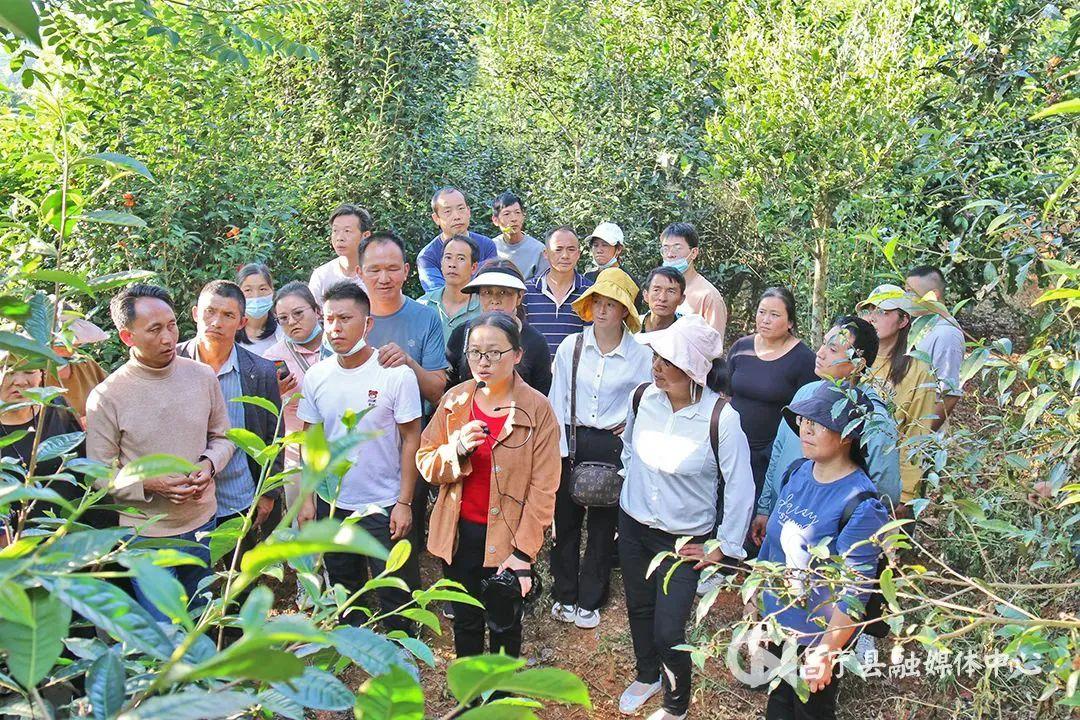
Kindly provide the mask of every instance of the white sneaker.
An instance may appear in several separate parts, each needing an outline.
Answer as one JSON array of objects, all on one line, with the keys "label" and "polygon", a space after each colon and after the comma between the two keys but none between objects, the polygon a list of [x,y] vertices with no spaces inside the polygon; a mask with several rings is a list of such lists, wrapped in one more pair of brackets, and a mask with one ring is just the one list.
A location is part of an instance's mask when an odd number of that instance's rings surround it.
[{"label": "white sneaker", "polygon": [[551,612],[553,618],[560,622],[569,623],[575,623],[577,616],[577,607],[573,605],[569,605],[556,602],[553,606]]},{"label": "white sneaker", "polygon": [[592,629],[597,627],[600,622],[600,614],[599,610],[586,610],[578,607],[574,622],[577,627],[581,629]]},{"label": "white sneaker", "polygon": [[678,715],[670,714],[662,708],[657,710],[649,716],[648,720],[684,720],[688,717],[686,713]]},{"label": "white sneaker", "polygon": [[701,598],[713,590],[722,586],[728,581],[728,577],[721,572],[717,571],[706,579],[702,580],[697,584],[696,593]]},{"label": "white sneaker", "polygon": [[661,683],[658,679],[655,683],[647,684],[636,681],[626,688],[620,697],[619,702],[619,709],[621,713],[629,715],[635,714],[651,697],[661,690]]}]

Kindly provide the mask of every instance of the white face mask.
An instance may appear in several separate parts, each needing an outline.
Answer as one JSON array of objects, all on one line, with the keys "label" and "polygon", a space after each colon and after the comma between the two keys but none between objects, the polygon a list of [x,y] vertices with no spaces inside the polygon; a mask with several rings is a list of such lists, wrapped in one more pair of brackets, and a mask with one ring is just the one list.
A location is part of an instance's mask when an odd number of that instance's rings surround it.
[{"label": "white face mask", "polygon": [[352,348],[345,352],[338,352],[333,349],[328,334],[324,334],[323,345],[332,352],[342,357],[351,357],[363,349],[367,345],[366,340],[366,331],[365,333]]}]

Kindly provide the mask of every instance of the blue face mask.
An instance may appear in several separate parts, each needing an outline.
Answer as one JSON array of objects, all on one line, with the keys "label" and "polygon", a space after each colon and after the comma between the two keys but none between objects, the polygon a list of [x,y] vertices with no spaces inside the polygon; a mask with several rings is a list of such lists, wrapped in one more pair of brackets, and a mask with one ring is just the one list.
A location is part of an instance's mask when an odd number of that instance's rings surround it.
[{"label": "blue face mask", "polygon": [[689,266],[689,258],[682,258],[671,260],[664,260],[663,266],[672,268],[679,271],[681,273],[685,273]]},{"label": "blue face mask", "polygon": [[307,338],[301,341],[294,341],[290,339],[288,341],[298,345],[305,345],[314,339],[322,332],[323,328],[321,324],[318,321]]},{"label": "blue face mask", "polygon": [[603,264],[597,264],[597,270],[601,271],[609,268],[617,266],[619,260],[619,256],[615,254],[610,260]]},{"label": "blue face mask", "polygon": [[262,318],[267,315],[273,304],[273,295],[259,297],[247,298],[245,304],[245,312],[248,317],[257,318]]},{"label": "blue face mask", "polygon": [[361,351],[366,345],[366,334],[360,338],[354,346],[347,351],[343,352],[336,352],[330,342],[328,335],[324,335],[323,342],[323,347],[333,353],[343,357],[349,357]]}]

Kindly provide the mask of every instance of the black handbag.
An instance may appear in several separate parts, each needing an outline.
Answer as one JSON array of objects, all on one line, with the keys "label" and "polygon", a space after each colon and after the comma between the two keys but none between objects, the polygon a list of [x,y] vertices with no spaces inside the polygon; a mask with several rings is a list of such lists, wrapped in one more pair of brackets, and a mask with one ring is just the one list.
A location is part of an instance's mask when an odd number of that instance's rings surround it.
[{"label": "black handbag", "polygon": [[569,483],[569,493],[572,500],[577,504],[584,507],[614,507],[618,505],[624,479],[615,464],[595,461],[576,462],[577,436],[576,402],[577,373],[583,345],[583,332],[576,337],[571,371],[570,406],[570,430],[568,440],[568,458],[571,468]]}]

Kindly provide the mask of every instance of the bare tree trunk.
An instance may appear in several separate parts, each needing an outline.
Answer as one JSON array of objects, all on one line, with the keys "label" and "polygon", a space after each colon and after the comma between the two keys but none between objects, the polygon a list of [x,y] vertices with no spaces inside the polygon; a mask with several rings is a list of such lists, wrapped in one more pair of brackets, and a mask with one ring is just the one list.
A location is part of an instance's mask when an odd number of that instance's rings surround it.
[{"label": "bare tree trunk", "polygon": [[815,207],[812,220],[813,238],[812,256],[814,261],[813,272],[811,326],[811,347],[818,348],[822,342],[827,322],[826,290],[828,275],[828,248],[834,205],[833,198],[826,196]]}]

